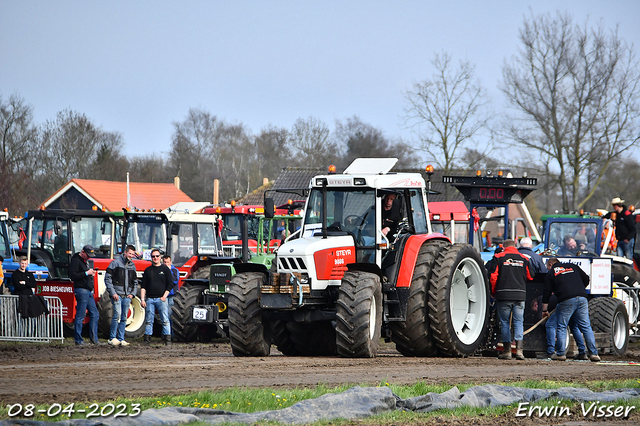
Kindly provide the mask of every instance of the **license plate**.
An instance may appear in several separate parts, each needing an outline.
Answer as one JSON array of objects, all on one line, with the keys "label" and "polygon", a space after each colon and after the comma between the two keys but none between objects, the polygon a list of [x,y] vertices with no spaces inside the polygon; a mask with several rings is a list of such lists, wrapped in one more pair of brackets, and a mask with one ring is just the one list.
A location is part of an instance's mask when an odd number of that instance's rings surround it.
[{"label": "license plate", "polygon": [[194,308],[193,311],[193,317],[191,317],[195,320],[206,320],[207,318],[207,309],[198,308]]}]

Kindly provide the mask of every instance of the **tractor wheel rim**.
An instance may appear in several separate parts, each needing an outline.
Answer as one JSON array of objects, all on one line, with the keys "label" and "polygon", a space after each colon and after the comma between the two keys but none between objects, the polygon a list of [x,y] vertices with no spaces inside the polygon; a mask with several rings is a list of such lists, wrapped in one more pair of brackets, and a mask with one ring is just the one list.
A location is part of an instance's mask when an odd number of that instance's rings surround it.
[{"label": "tractor wheel rim", "polygon": [[484,275],[477,262],[471,258],[464,258],[453,273],[451,283],[450,308],[452,324],[455,332],[459,340],[464,344],[468,345],[474,343],[482,332],[487,308],[486,289],[486,285]]}]

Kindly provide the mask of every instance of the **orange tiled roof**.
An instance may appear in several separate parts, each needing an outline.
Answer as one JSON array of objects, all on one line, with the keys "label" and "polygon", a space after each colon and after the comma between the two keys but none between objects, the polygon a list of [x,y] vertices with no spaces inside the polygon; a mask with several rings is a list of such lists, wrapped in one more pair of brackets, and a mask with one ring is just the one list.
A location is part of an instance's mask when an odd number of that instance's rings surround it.
[{"label": "orange tiled roof", "polygon": [[[119,211],[127,206],[127,183],[100,180],[72,179],[45,201],[45,207],[60,196],[68,189],[73,186],[82,192],[100,208],[104,207],[109,211]],[[153,183],[129,182],[131,206],[143,209],[157,208],[164,209],[178,202],[194,202],[191,198],[172,183]]]}]

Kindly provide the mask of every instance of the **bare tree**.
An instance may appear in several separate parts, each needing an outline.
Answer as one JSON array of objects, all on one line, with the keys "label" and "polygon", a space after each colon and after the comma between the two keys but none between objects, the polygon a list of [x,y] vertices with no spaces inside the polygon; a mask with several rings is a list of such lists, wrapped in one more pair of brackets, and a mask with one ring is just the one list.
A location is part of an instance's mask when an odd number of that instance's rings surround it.
[{"label": "bare tree", "polygon": [[458,67],[454,68],[451,58],[447,53],[435,55],[432,63],[436,71],[430,78],[414,84],[413,89],[404,93],[408,104],[404,111],[405,123],[416,131],[419,140],[415,145],[416,150],[426,153],[425,162],[434,162],[446,175],[456,168],[464,168],[468,165],[459,164],[466,148],[474,148],[482,157],[491,150],[491,137],[483,132],[488,131],[491,116],[487,109],[488,105],[486,91],[474,75],[476,67],[467,61],[461,61]]},{"label": "bare tree", "polygon": [[346,119],[344,123],[339,120],[336,121],[335,140],[344,147],[345,155],[339,163],[340,168],[345,168],[355,159],[359,157],[367,157],[372,158],[381,157],[391,157],[398,158],[397,168],[409,168],[417,166],[413,153],[413,149],[408,145],[401,141],[391,141],[385,137],[382,131],[369,124],[362,122],[359,117],[355,116]]},{"label": "bare tree", "polygon": [[340,157],[337,144],[330,139],[330,131],[327,124],[313,117],[305,119],[299,118],[294,124],[290,134],[290,140],[289,144],[293,152],[294,164],[305,167],[309,167],[310,165],[326,167],[335,162]]},{"label": "bare tree", "polygon": [[[554,19],[548,14],[532,16],[530,21],[525,21],[520,33],[522,48],[518,55],[504,65],[502,90],[507,97],[508,103],[517,113],[509,117],[505,126],[508,135],[519,146],[539,154],[541,159],[549,159],[561,191],[563,211],[579,209],[594,193],[612,161],[634,146],[639,137],[640,93],[638,66],[633,49],[618,38],[617,30],[608,34],[601,26],[594,28],[574,26],[570,15],[558,13]],[[588,185],[582,186],[585,180],[590,179]],[[584,187],[588,188],[588,192],[581,191]]]},{"label": "bare tree", "polygon": [[2,182],[0,189],[0,206],[8,209],[12,212],[23,212],[40,200],[36,195],[37,191],[24,191],[24,187],[31,186],[32,171],[37,164],[33,157],[34,148],[36,144],[37,130],[32,121],[32,108],[25,103],[24,99],[14,94],[5,101],[0,94],[0,178]]},{"label": "bare tree", "polygon": [[37,178],[39,182],[39,187],[45,190],[48,195],[73,178],[88,178],[91,173],[91,167],[95,164],[97,149],[105,137],[105,132],[95,125],[83,114],[68,109],[58,113],[55,120],[48,121],[43,125],[40,133],[37,157],[41,166],[38,172]]}]

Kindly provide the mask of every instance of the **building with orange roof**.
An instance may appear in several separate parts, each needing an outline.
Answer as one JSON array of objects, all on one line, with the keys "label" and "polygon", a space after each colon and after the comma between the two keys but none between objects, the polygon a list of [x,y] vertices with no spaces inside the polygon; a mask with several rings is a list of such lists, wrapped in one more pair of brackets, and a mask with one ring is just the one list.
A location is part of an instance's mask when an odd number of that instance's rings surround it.
[{"label": "building with orange roof", "polygon": [[[109,211],[120,211],[124,208],[129,207],[141,209],[165,209],[179,202],[194,202],[189,196],[179,189],[179,181],[171,183],[116,182],[103,180],[73,179],[60,188],[43,203],[44,207],[50,209],[91,209],[94,205],[101,209]],[[128,206],[128,193],[130,201]]]}]

